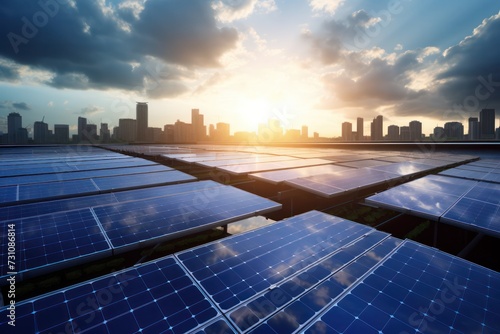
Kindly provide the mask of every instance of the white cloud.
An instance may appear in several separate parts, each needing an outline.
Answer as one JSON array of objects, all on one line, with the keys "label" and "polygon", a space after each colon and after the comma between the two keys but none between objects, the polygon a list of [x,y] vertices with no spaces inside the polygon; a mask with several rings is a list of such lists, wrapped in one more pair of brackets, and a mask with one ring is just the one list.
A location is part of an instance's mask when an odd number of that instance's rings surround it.
[{"label": "white cloud", "polygon": [[309,4],[313,11],[323,11],[330,14],[333,14],[339,6],[340,7],[344,2],[344,0],[309,0]]},{"label": "white cloud", "polygon": [[246,18],[255,12],[268,13],[278,9],[274,0],[217,0],[212,3],[212,8],[216,11],[218,20],[225,23]]}]

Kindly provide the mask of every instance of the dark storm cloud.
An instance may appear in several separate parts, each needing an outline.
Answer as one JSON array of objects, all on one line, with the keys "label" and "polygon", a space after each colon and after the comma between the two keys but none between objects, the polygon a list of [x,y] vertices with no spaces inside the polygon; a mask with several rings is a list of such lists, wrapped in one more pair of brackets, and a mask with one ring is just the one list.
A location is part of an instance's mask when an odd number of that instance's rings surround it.
[{"label": "dark storm cloud", "polygon": [[23,102],[14,102],[5,100],[1,102],[0,103],[0,108],[3,109],[8,109],[13,111],[18,110],[22,110],[27,111],[31,110],[31,108],[27,103]]},{"label": "dark storm cloud", "polygon": [[4,65],[0,64],[0,81],[5,81],[9,82],[12,81],[16,81],[20,78],[18,70],[16,68],[6,65]]},{"label": "dark storm cloud", "polygon": [[[112,3],[99,0],[48,0],[32,1],[4,0],[0,5],[0,16],[2,20],[0,35],[7,37],[0,40],[0,55],[15,62],[38,69],[48,70],[53,73],[53,78],[46,83],[58,88],[74,88],[78,89],[95,88],[101,89],[112,88],[131,90],[142,90],[146,81],[160,80],[166,73],[152,73],[146,70],[147,64],[154,58],[166,64],[174,64],[190,70],[206,67],[217,67],[219,57],[234,46],[238,38],[237,30],[229,28],[218,28],[210,1],[198,0],[187,1],[177,0],[150,0],[145,3],[142,11],[132,7],[120,7],[118,3]],[[185,90],[180,78],[175,82],[168,82],[162,90],[162,94],[169,95],[181,93]]]}]

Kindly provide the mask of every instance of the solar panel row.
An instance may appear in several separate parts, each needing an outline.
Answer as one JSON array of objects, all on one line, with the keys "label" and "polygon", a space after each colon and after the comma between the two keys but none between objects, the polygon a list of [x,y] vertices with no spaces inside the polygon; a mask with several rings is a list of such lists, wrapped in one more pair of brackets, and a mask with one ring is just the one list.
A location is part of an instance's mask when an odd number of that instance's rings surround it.
[{"label": "solar panel row", "polygon": [[365,199],[366,203],[422,217],[476,231],[500,237],[500,185],[494,183],[482,182],[465,179],[460,179],[439,175],[430,175],[393,188]]},{"label": "solar panel row", "polygon": [[[214,242],[96,279],[18,303],[16,310],[17,323],[22,332],[63,332],[67,331],[125,333],[243,333],[333,333],[452,332],[494,332],[500,327],[500,274],[432,248],[410,241],[401,241],[366,226],[317,212],[310,212],[255,230]],[[0,330],[8,329],[7,308],[0,309]]]},{"label": "solar panel row", "polygon": [[[279,209],[281,205],[271,201],[229,186],[217,186],[212,180],[195,185],[175,185],[158,189],[144,189],[129,193],[115,194],[112,204],[94,206],[75,210],[57,212],[15,220],[3,221],[0,225],[3,230],[1,236],[6,241],[9,224],[15,224],[18,243],[17,251],[21,252],[16,257],[20,263],[17,270],[23,278],[33,277],[51,270],[55,270],[103,257],[146,246],[229,223],[241,219]],[[54,205],[54,210],[86,206],[100,202],[98,197],[83,204],[77,204],[78,198],[71,201],[59,202]],[[3,260],[0,269],[4,269],[7,264],[8,249],[4,248],[0,252]],[[0,270],[3,279],[8,270]],[[1,284],[6,284],[4,279]]]},{"label": "solar panel row", "polygon": [[460,178],[491,182],[496,183],[500,183],[500,161],[491,159],[489,160],[482,160],[473,162],[450,169],[441,172],[440,175],[450,176]]}]

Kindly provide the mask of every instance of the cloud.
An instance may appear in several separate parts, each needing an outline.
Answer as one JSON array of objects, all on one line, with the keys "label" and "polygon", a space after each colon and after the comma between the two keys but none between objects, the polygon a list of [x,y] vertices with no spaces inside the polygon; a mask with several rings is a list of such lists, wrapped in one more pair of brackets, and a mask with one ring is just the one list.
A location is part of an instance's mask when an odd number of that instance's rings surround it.
[{"label": "cloud", "polygon": [[77,114],[81,115],[90,116],[98,114],[104,112],[104,108],[97,106],[89,105],[89,106],[82,108]]},{"label": "cloud", "polygon": [[4,101],[0,103],[0,108],[5,109],[11,110],[12,111],[16,111],[20,110],[27,111],[31,110],[31,107],[25,102],[14,102],[6,100],[4,100]]},{"label": "cloud", "polygon": [[340,7],[346,1],[342,0],[309,0],[309,4],[313,11],[323,11],[329,14],[333,14],[339,6]]},{"label": "cloud", "polygon": [[[144,70],[143,64],[153,59],[168,66],[179,66],[193,73],[202,68],[218,68],[220,57],[235,47],[239,37],[236,29],[218,26],[214,11],[209,1],[201,0],[184,1],[180,0],[127,0],[117,5],[113,2],[98,0],[48,1],[56,6],[49,12],[36,1],[21,2],[14,0],[4,0],[0,5],[1,26],[0,35],[11,37],[0,39],[0,55],[15,64],[48,71],[53,75],[44,83],[57,88],[84,89],[118,89],[141,92],[145,92],[145,82],[162,78]],[[160,95],[173,96],[184,91],[182,77],[158,85],[177,88],[161,90]],[[0,81],[15,77],[14,67],[2,63],[0,69]],[[46,21],[38,21],[45,16]]]},{"label": "cloud", "polygon": [[231,22],[237,20],[246,18],[252,14],[257,11],[265,13],[271,12],[277,9],[276,4],[274,0],[220,0],[212,2],[212,8],[216,11],[218,20],[222,22]]}]

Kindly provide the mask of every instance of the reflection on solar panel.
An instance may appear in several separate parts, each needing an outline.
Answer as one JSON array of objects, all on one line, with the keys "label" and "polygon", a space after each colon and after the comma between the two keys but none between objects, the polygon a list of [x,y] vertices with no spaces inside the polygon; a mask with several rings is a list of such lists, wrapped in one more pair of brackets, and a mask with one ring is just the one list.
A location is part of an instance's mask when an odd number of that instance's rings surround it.
[{"label": "reflection on solar panel", "polygon": [[275,161],[279,161],[296,160],[296,158],[285,156],[275,156],[267,155],[269,156],[260,155],[255,157],[250,158],[236,159],[232,159],[228,160],[226,159],[222,160],[205,161],[197,163],[202,166],[209,167],[219,167],[223,166],[236,165],[254,163],[270,162]]},{"label": "reflection on solar panel", "polygon": [[[17,305],[16,332],[23,333],[73,333],[78,332],[101,333],[135,333],[140,332],[145,334],[168,333],[180,334],[195,330],[216,319],[220,314],[172,256],[163,259],[109,275],[28,301]],[[5,311],[3,310],[0,328],[4,333],[7,329]]]},{"label": "reflection on solar panel", "polygon": [[420,163],[420,161],[416,162],[411,161],[407,162],[394,163],[389,165],[371,167],[372,169],[392,173],[397,174],[403,176],[407,176],[426,171],[429,171],[437,167],[431,165]]},{"label": "reflection on solar panel", "polygon": [[357,160],[359,161],[344,162],[338,163],[338,165],[356,168],[360,168],[371,167],[393,164],[390,162],[378,160]]},{"label": "reflection on solar panel", "polygon": [[418,328],[420,332],[431,333],[459,332],[464,333],[485,333],[497,331],[500,322],[498,316],[500,285],[500,274],[442,252],[410,241],[405,241],[393,254],[370,274],[355,285],[353,289],[340,300],[326,308],[315,322],[309,325],[305,333],[334,333],[338,332],[349,333],[412,333]]},{"label": "reflection on solar panel", "polygon": [[[8,225],[15,225],[17,245],[16,250],[16,271],[25,278],[32,277],[44,273],[111,255],[111,249],[98,224],[89,209],[73,211],[4,222],[0,224],[2,240],[7,240]],[[0,263],[0,271],[3,283],[7,272],[11,272],[7,268],[7,247],[2,247],[1,252],[2,263]]]},{"label": "reflection on solar panel", "polygon": [[[440,221],[446,223],[495,236],[500,238],[500,205],[497,205],[481,201],[468,198],[462,198],[444,214]],[[496,200],[498,201],[498,196]]]},{"label": "reflection on solar panel", "polygon": [[171,183],[190,181],[196,180],[196,178],[187,174],[175,170],[170,171],[131,175],[96,178],[92,179],[100,190],[129,189],[153,185],[159,185]]},{"label": "reflection on solar panel", "polygon": [[322,165],[318,166],[288,169],[275,171],[263,172],[250,174],[249,177],[271,183],[275,184],[289,180],[298,178],[330,173],[334,173],[346,170],[350,170],[351,168],[341,166],[333,165]]},{"label": "reflection on solar panel", "polygon": [[237,174],[236,175],[262,171],[283,169],[310,166],[330,164],[331,161],[320,159],[294,159],[296,160],[279,161],[275,162],[273,161],[258,163],[243,164],[224,166],[218,167],[219,170],[233,174]]},{"label": "reflection on solar panel", "polygon": [[384,172],[367,168],[360,168],[362,169],[348,170],[334,173],[311,176],[312,177],[299,178],[285,181],[286,184],[324,197],[331,197],[350,191],[369,187],[386,183],[401,178],[401,176],[396,174]]},{"label": "reflection on solar panel", "polygon": [[189,192],[179,193],[174,196],[154,198],[145,200],[94,208],[95,213],[110,240],[114,249],[120,252],[157,243],[161,240],[171,239],[219,226],[241,219],[279,209],[282,206],[276,203],[232,187],[217,187],[203,193],[198,191],[194,194]]}]

